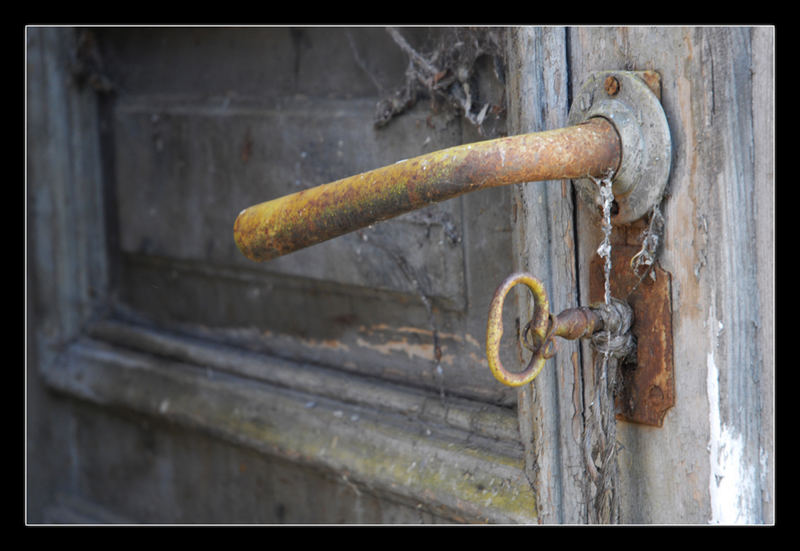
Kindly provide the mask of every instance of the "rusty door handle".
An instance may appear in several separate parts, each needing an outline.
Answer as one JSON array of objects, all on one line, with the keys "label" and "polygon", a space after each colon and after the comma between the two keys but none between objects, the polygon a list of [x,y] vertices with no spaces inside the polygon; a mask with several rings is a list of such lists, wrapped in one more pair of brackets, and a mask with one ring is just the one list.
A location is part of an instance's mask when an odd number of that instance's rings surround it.
[{"label": "rusty door handle", "polygon": [[569,127],[472,143],[434,152],[255,205],[241,211],[234,223],[234,239],[241,252],[253,261],[266,261],[428,205],[480,189],[533,181],[575,179],[581,197],[597,205],[596,188],[591,179],[612,177],[614,196],[619,204],[614,223],[628,223],[642,217],[661,197],[671,165],[671,144],[667,122],[660,101],[660,79],[655,72],[606,71],[591,74],[578,93],[569,114]]},{"label": "rusty door handle", "polygon": [[[441,150],[248,207],[239,213],[234,224],[234,239],[241,252],[252,261],[266,261],[428,205],[481,189],[526,182],[573,179],[580,196],[592,206],[609,205],[599,190],[598,179],[610,182],[617,208],[610,221],[614,224],[627,224],[642,217],[659,205],[670,173],[672,152],[669,128],[660,100],[660,76],[653,71],[602,71],[591,74],[575,96],[565,128],[484,141]],[[555,353],[554,335],[569,338],[596,337],[598,333],[608,334],[629,323],[632,310],[622,302],[618,313],[610,312],[608,295],[605,304],[567,310],[556,316],[550,314],[546,293],[540,282],[528,274],[516,274],[499,287],[491,306],[487,330],[487,357],[494,376],[503,383],[514,386],[526,384],[537,376],[546,360]],[[499,361],[503,301],[510,288],[523,281],[534,292],[535,316],[527,330],[534,354],[528,366],[520,374],[507,371]],[[655,296],[654,304],[670,314],[669,292]],[[667,377],[671,382],[671,355],[654,377]],[[650,416],[632,415],[637,422],[654,423]],[[642,370],[643,386],[654,380],[648,371]],[[653,348],[653,344],[646,333],[642,338]],[[671,353],[671,340],[662,347]]]},{"label": "rusty door handle", "polygon": [[566,128],[502,138],[458,146],[434,152],[249,207],[239,213],[234,225],[234,238],[243,255],[255,261],[266,261],[428,205],[481,189],[524,182],[585,177],[602,177],[614,172],[620,164],[621,142],[613,124],[601,117],[594,117],[585,122]]}]

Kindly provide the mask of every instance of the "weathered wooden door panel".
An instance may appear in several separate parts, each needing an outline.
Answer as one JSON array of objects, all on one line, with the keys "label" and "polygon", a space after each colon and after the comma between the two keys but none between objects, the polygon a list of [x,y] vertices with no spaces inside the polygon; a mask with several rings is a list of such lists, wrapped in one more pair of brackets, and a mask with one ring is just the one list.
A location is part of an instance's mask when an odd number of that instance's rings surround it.
[{"label": "weathered wooden door panel", "polygon": [[[662,210],[665,220],[658,261],[672,276],[673,333],[677,403],[660,429],[618,422],[620,520],[629,523],[771,523],[774,515],[773,487],[774,253],[773,30],[769,28],[595,28],[513,29],[510,47],[511,100],[510,131],[516,132],[562,126],[568,107],[569,89],[576,90],[594,70],[656,70],[662,78],[661,98],[673,136],[673,168]],[[593,351],[588,347],[563,343],[564,348],[531,387],[522,389],[519,397],[520,427],[526,449],[526,465],[536,485],[540,520],[547,522],[588,522],[591,505],[583,489],[589,484],[582,443],[591,396]],[[598,216],[566,188],[551,184],[519,186],[512,199],[517,266],[533,272],[546,282],[556,310],[588,302],[590,265],[602,239]],[[520,320],[530,317],[528,301],[522,302]]]},{"label": "weathered wooden door panel", "polygon": [[[670,124],[674,154],[667,194],[661,208],[666,223],[658,261],[672,276],[673,330],[677,404],[668,413],[661,429],[619,423],[622,518],[631,523],[717,522],[772,523],[773,399],[773,299],[774,257],[773,94],[774,34],[771,28],[666,28],[636,27],[632,28],[578,28],[570,31],[570,71],[572,83],[580,83],[591,71],[612,68],[653,69],[661,75],[662,103]],[[595,230],[597,218],[578,203],[578,226],[580,288],[588,289],[588,265],[602,236]]]},{"label": "weathered wooden door panel", "polygon": [[[102,208],[92,229],[107,238],[108,245],[92,251],[105,261],[108,285],[97,291],[96,302],[62,340],[44,346],[54,353],[39,365],[47,388],[58,392],[68,414],[53,424],[68,433],[74,461],[64,474],[65,483],[42,489],[51,520],[93,514],[95,518],[150,522],[528,522],[536,518],[534,492],[526,478],[515,409],[515,393],[494,381],[483,360],[484,319],[498,275],[512,269],[508,190],[494,190],[419,211],[265,265],[252,263],[237,252],[232,236],[233,219],[247,205],[457,143],[495,136],[503,130],[502,41],[467,63],[474,96],[492,109],[479,130],[449,107],[423,98],[387,123],[375,125],[378,100],[405,84],[408,56],[384,29],[32,29],[37,62],[83,71],[60,81],[60,92],[86,101],[97,126],[79,137],[100,143],[92,196]],[[488,39],[470,30],[404,29],[403,36],[423,52],[440,38]],[[266,486],[259,507],[225,506],[255,481]],[[32,179],[34,203],[62,189],[64,182]],[[34,250],[42,250],[53,222],[36,214]],[[74,307],[67,288],[48,311],[69,313]],[[94,269],[78,257],[63,260],[78,273]],[[60,239],[86,247],[84,234],[66,233]],[[265,474],[247,475],[254,451]],[[59,115],[68,126],[76,111],[60,107]],[[218,440],[207,453],[193,454],[198,444]],[[31,126],[36,136],[44,134],[44,123]],[[47,270],[43,252],[36,271]],[[185,485],[205,474],[190,492]]]},{"label": "weathered wooden door panel", "polygon": [[[154,34],[131,31],[99,33],[111,78],[121,90],[112,107],[116,194],[119,214],[120,284],[122,303],[162,323],[196,324],[245,346],[448,392],[512,404],[512,394],[497,386],[482,366],[481,338],[484,312],[496,270],[510,259],[507,190],[440,204],[264,264],[256,264],[242,257],[231,238],[231,221],[245,206],[464,141],[461,122],[451,114],[436,114],[425,104],[378,129],[374,125],[378,91],[370,80],[372,67],[381,75],[401,73],[404,60],[386,32],[333,29],[263,29],[229,33],[220,29],[203,32],[167,30]],[[192,67],[198,41],[221,57],[226,52],[236,63],[207,62],[201,82],[165,67]],[[485,101],[503,102],[501,89]],[[350,72],[350,79],[333,78],[331,74]]]},{"label": "weathered wooden door panel", "polygon": [[[579,523],[585,520],[581,491],[582,465],[580,446],[582,423],[580,396],[580,360],[578,343],[573,341],[559,343],[560,351],[533,383],[522,388],[518,394],[520,429],[525,450],[526,469],[536,488],[539,520],[546,523]],[[547,288],[553,308],[557,311],[582,304],[576,285],[574,218],[574,196],[570,182],[532,183],[515,187],[512,202],[513,232],[516,269],[530,272],[543,281]],[[563,28],[521,28],[509,30],[509,125],[512,133],[533,132],[566,126],[569,107],[569,77],[567,67],[567,30]],[[530,299],[526,296],[519,306],[519,319],[526,320],[532,316]]]},{"label": "weathered wooden door panel", "polygon": [[[774,29],[608,27],[479,29],[277,28],[28,28],[28,515],[31,522],[435,523],[439,522],[586,523],[592,516],[584,440],[593,374],[592,349],[584,343],[564,341],[537,380],[516,392],[493,379],[484,358],[486,315],[494,289],[512,270],[527,270],[545,282],[554,311],[587,304],[589,267],[602,236],[596,215],[577,196],[570,181],[539,182],[472,193],[263,264],[244,259],[233,242],[232,225],[239,211],[252,204],[459,143],[566,126],[572,95],[594,70],[658,71],[674,149],[658,263],[671,274],[676,401],[660,429],[618,422],[618,493],[622,523],[770,523],[774,517],[773,335],[774,251]],[[532,314],[528,295],[519,291],[506,309],[506,326],[519,329]],[[525,352],[510,334],[504,349],[508,365],[525,363]]]}]

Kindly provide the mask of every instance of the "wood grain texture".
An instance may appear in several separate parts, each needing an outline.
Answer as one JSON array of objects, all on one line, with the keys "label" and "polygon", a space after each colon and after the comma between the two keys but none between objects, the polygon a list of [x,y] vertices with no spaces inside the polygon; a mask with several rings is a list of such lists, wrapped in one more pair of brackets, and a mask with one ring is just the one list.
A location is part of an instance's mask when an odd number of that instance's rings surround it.
[{"label": "wood grain texture", "polygon": [[[611,69],[657,70],[662,77],[662,102],[670,125],[674,152],[672,172],[663,209],[666,226],[660,264],[673,275],[673,327],[677,405],[667,415],[662,429],[619,424],[623,521],[637,523],[770,522],[772,505],[769,500],[773,426],[771,410],[774,361],[772,357],[772,281],[774,276],[772,152],[772,29],[739,28],[635,28],[570,28],[570,76],[575,87],[592,71]],[[578,204],[579,268],[581,287],[585,289],[588,264],[601,238],[595,216]]]},{"label": "wood grain texture", "polygon": [[[574,341],[559,341],[559,353],[550,360],[535,381],[520,390],[518,396],[520,428],[526,451],[526,469],[536,490],[540,523],[581,523],[585,518],[580,500],[580,484],[583,474],[578,444],[582,428],[579,349]],[[528,271],[544,282],[554,313],[580,304],[576,278],[572,186],[568,181],[530,182],[515,188],[511,214],[514,227],[516,269]],[[564,28],[516,28],[509,35],[509,123],[511,132],[532,132],[565,127],[569,108],[566,33]],[[522,326],[531,318],[532,302],[526,294],[519,304],[519,319]]]},{"label": "wood grain texture", "polygon": [[775,145],[774,136],[775,128],[774,55],[775,43],[774,29],[758,27],[751,31],[753,90],[752,95],[755,195],[756,243],[759,316],[756,338],[761,355],[760,371],[753,374],[760,384],[762,425],[759,437],[759,448],[768,452],[761,462],[760,481],[762,507],[762,522],[774,523],[774,462],[775,436],[774,432],[775,362],[775,317],[774,313],[775,297]]},{"label": "wood grain texture", "polygon": [[[106,146],[115,160],[112,178],[119,235],[119,303],[156,325],[216,334],[217,339],[296,359],[339,366],[348,371],[512,406],[516,393],[496,383],[484,363],[481,343],[496,268],[511,265],[508,189],[486,190],[422,209],[265,263],[252,262],[239,252],[232,237],[236,214],[250,205],[443,148],[497,136],[481,134],[457,114],[422,100],[379,129],[373,124],[377,102],[402,82],[408,59],[384,29],[289,28],[209,29],[102,29],[97,32],[109,75],[119,88],[105,122],[114,134]],[[480,83],[481,100],[502,103],[502,87],[490,64],[477,65],[472,84]],[[402,30],[413,44],[438,40],[441,29]],[[497,112],[487,115],[487,128],[504,122],[499,104]],[[199,54],[209,61],[198,66]]]},{"label": "wood grain texture", "polygon": [[[566,340],[534,384],[516,393],[495,383],[485,366],[481,346],[491,291],[513,269],[526,269],[544,281],[555,311],[587,303],[589,265],[601,237],[596,218],[572,194],[570,182],[540,182],[484,193],[341,244],[358,258],[358,247],[383,248],[372,263],[337,268],[338,250],[330,249],[315,278],[302,278],[303,261],[274,271],[246,269],[219,235],[229,235],[234,213],[199,219],[175,204],[188,196],[198,212],[237,195],[261,194],[258,173],[268,160],[285,159],[277,174],[282,186],[292,188],[297,177],[326,180],[351,173],[343,146],[359,138],[352,126],[341,136],[317,132],[313,108],[292,119],[305,127],[283,136],[269,133],[307,101],[324,110],[338,104],[345,124],[362,125],[377,82],[387,90],[401,83],[407,60],[381,29],[365,29],[349,38],[338,29],[230,32],[226,29],[110,29],[97,32],[109,45],[106,69],[119,94],[98,117],[96,91],[74,73],[74,29],[31,29],[28,38],[28,302],[29,510],[36,521],[49,501],[60,519],[101,504],[131,519],[162,519],[172,503],[184,508],[180,522],[201,518],[253,519],[351,519],[373,522],[505,522],[580,523],[586,519],[580,488],[585,475],[580,452],[584,377],[589,385],[591,351]],[[510,28],[506,77],[509,134],[564,126],[571,96],[592,70],[657,70],[662,77],[662,102],[671,127],[674,159],[664,211],[666,231],[659,262],[673,277],[673,336],[677,403],[660,429],[619,424],[622,521],[632,523],[772,522],[774,518],[774,29],[768,28]],[[472,128],[426,114],[420,105],[383,132],[367,131],[372,147],[356,148],[366,164],[395,162],[398,143],[412,152],[446,142],[482,139]],[[120,142],[148,149],[144,166],[181,184],[170,191],[126,173],[131,188],[103,200],[103,177],[113,193],[115,172],[103,173],[103,144],[120,138],[119,131],[132,132]],[[243,465],[278,473],[271,506],[293,498],[294,517],[265,507],[263,500],[235,501],[227,467]],[[176,464],[186,468],[175,480],[188,492],[194,479],[210,472],[232,509],[207,510],[161,483]],[[95,325],[91,339],[84,332],[97,307],[116,299],[155,320],[158,330],[111,323]],[[175,227],[149,225],[150,208],[178,208]],[[104,223],[116,207],[113,199],[125,200],[118,244]],[[145,488],[123,507],[126,474]],[[131,426],[153,421],[161,426],[157,436]],[[528,301],[520,295],[517,319],[530,317]],[[119,435],[116,412],[135,419]],[[247,189],[229,190],[234,169]],[[159,455],[148,455],[147,437],[158,439]],[[270,351],[294,357],[289,359],[257,360]],[[197,139],[202,128],[217,132],[212,140]],[[392,248],[397,228],[404,228],[399,250]],[[176,227],[193,241],[171,240]],[[169,332],[192,334],[195,345]],[[237,117],[216,119],[228,107]],[[287,152],[262,145],[291,144]],[[213,155],[223,152],[230,172]],[[122,447],[103,445],[112,435]]]},{"label": "wood grain texture", "polygon": [[42,521],[41,511],[52,498],[53,487],[74,485],[73,472],[62,454],[52,451],[70,449],[67,416],[59,403],[54,403],[38,376],[38,367],[52,365],[64,345],[77,337],[101,304],[108,289],[108,269],[102,195],[100,147],[97,131],[98,125],[97,96],[90,86],[82,84],[70,68],[74,68],[75,30],[64,28],[28,28],[26,32],[26,286],[26,374],[27,472],[36,474],[27,479],[26,512],[31,523]]},{"label": "wood grain texture", "polygon": [[74,338],[80,331],[107,287],[107,265],[105,255],[105,218],[102,211],[102,181],[98,127],[97,97],[89,85],[81,85],[76,75],[70,69],[76,63],[69,57],[74,48],[74,29],[31,29],[28,36],[28,61],[27,102],[31,108],[26,111],[27,149],[27,192],[29,281],[36,300],[31,313],[39,317],[37,329],[53,347]]},{"label": "wood grain texture", "polygon": [[[29,443],[32,496],[28,508],[34,518],[196,522],[211,519],[239,522],[536,522],[535,496],[526,479],[513,404],[517,393],[495,382],[485,365],[481,343],[495,273],[512,268],[508,190],[494,190],[435,209],[413,213],[393,226],[371,229],[336,247],[270,270],[229,254],[238,197],[244,205],[303,180],[312,185],[448,144],[485,138],[479,131],[423,102],[377,131],[369,115],[379,93],[400,84],[381,79],[403,78],[407,60],[382,29],[261,29],[97,29],[96,78],[114,85],[115,94],[103,102],[93,87],[76,87],[75,29],[41,29],[29,39],[29,159],[32,297]],[[491,61],[482,64],[481,97],[498,83]],[[228,468],[248,464],[271,472],[248,480]],[[496,105],[490,126],[503,127],[502,105]],[[266,487],[237,501],[234,494],[249,491],[248,482]],[[197,500],[198,490],[220,498]],[[196,344],[171,340],[178,333]],[[93,313],[103,321],[89,325]]]},{"label": "wood grain texture", "polygon": [[[504,446],[496,439],[477,436],[472,427],[458,428],[458,412],[452,411],[452,423],[432,422],[410,411],[389,413],[382,403],[378,408],[341,396],[331,397],[309,392],[302,384],[289,388],[230,374],[207,366],[206,356],[215,357],[214,351],[200,355],[200,365],[174,360],[85,338],[75,342],[44,374],[51,388],[109,409],[143,414],[187,430],[198,430],[226,442],[281,459],[355,485],[356,491],[406,504],[453,523],[531,523],[534,496],[527,488],[517,442]],[[110,462],[126,463],[116,452],[109,448],[106,461],[98,463],[106,480],[96,480],[98,497],[110,499],[102,485],[113,483],[123,492],[130,480],[105,470]],[[181,476],[172,475],[155,484],[157,492],[168,493]],[[87,458],[106,447],[89,441],[78,443]],[[199,455],[183,468],[202,471],[209,456]],[[149,512],[162,521],[172,518],[173,511]],[[157,510],[170,501],[161,498],[150,506]],[[285,493],[269,499],[291,500]],[[209,511],[216,515],[225,515],[213,505]],[[300,483],[296,491],[314,491]],[[173,341],[172,349],[186,347],[178,341]],[[316,505],[333,508],[335,501]],[[142,482],[154,485],[148,474]],[[255,512],[244,510],[242,519]],[[178,500],[175,507],[189,507]],[[131,500],[138,491],[131,487]],[[135,444],[129,453],[139,453]],[[122,500],[130,508],[130,500]]]}]

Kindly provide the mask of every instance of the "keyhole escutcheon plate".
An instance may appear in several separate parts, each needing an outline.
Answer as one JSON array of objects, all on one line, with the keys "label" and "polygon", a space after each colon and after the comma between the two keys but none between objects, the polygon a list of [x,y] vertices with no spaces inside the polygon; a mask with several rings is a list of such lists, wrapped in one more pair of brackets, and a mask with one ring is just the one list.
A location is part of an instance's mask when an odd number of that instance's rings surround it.
[{"label": "keyhole escutcheon plate", "polygon": [[[637,341],[636,360],[621,366],[622,385],[616,399],[617,418],[628,422],[661,427],[666,413],[675,403],[675,388],[673,354],[671,285],[671,274],[655,264],[651,267],[655,280],[648,273],[642,280],[630,267],[630,260],[638,251],[640,247],[615,243],[612,249],[612,270],[610,276],[611,294],[617,297],[627,297],[626,301],[633,310],[634,321],[631,330]],[[590,298],[592,302],[602,302],[604,294],[604,260],[596,255],[590,266]]]}]

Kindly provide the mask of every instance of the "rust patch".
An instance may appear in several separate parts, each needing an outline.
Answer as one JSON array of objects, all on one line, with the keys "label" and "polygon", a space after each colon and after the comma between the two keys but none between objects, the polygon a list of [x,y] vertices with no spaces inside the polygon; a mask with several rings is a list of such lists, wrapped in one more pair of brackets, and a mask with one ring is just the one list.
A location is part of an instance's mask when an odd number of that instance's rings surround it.
[{"label": "rust patch", "polygon": [[[612,248],[612,270],[610,280],[611,293],[615,297],[626,300],[633,309],[634,321],[631,330],[637,340],[637,350],[636,365],[621,367],[622,385],[616,401],[618,419],[630,422],[661,427],[666,413],[675,403],[672,326],[671,274],[655,265],[656,281],[646,276],[637,287],[638,277],[629,266],[630,260],[638,251],[638,247],[615,243]],[[595,257],[592,261],[590,269],[590,299],[594,302],[602,302],[604,294],[603,258]]]},{"label": "rust patch", "polygon": [[655,71],[649,70],[644,71],[637,71],[636,73],[647,85],[660,101],[661,99],[661,78],[659,74]]},{"label": "rust patch", "polygon": [[597,330],[602,329],[603,322],[601,317],[596,313],[590,309],[585,307],[578,307],[565,310],[558,314],[555,321],[554,328],[552,329],[553,335],[561,337],[565,339],[573,340],[591,336]]},{"label": "rust patch", "polygon": [[252,156],[253,148],[253,139],[251,135],[249,128],[245,135],[243,144],[241,150],[241,159],[243,163],[247,163]]},{"label": "rust patch", "polygon": [[620,84],[618,80],[612,75],[607,77],[605,81],[604,86],[606,92],[609,96],[613,96],[617,94],[620,88]]}]

